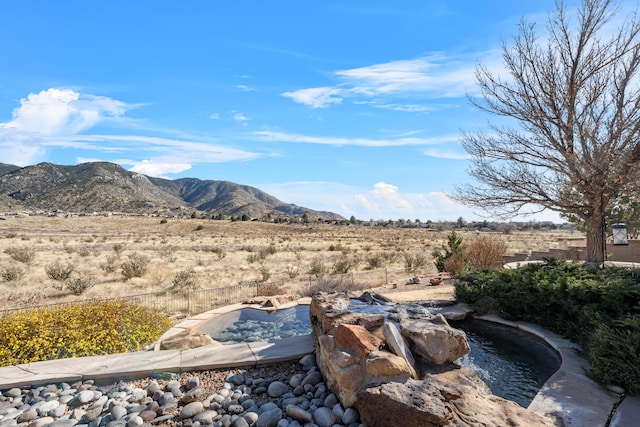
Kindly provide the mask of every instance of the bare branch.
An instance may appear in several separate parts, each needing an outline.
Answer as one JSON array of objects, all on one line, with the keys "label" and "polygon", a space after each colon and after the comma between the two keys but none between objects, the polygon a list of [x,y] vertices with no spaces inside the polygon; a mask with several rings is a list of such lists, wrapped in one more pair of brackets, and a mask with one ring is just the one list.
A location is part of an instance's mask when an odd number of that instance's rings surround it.
[{"label": "bare branch", "polygon": [[[603,37],[605,27],[611,23],[617,12],[611,0],[583,0],[574,19],[568,15],[563,3],[559,0],[548,21],[549,38],[541,42],[537,37],[535,25],[522,21],[511,45],[504,43],[502,50],[503,62],[510,78],[500,78],[480,64],[475,70],[482,97],[471,101],[477,108],[516,125],[511,127],[491,125],[491,133],[463,133],[463,145],[472,158],[471,173],[479,183],[461,188],[454,197],[463,202],[490,210],[515,214],[532,204],[582,218],[595,230],[591,231],[592,243],[596,241],[594,233],[601,233],[603,215],[615,194],[628,192],[640,176],[640,21],[635,13],[627,18],[612,36]],[[604,257],[603,250],[591,252],[592,257]]]}]

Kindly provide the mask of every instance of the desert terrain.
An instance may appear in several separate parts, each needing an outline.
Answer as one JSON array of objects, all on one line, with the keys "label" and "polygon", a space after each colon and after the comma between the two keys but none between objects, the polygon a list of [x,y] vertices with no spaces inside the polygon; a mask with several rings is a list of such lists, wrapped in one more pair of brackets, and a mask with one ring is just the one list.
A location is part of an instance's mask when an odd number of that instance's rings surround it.
[{"label": "desert terrain", "polygon": [[[28,217],[3,217],[0,225],[0,310],[32,305],[74,301],[83,299],[114,297],[165,291],[180,281],[176,277],[188,277],[191,285],[198,289],[219,288],[246,282],[257,282],[276,285],[289,292],[297,292],[296,284],[312,278],[327,277],[336,272],[347,272],[356,281],[364,281],[371,287],[381,286],[381,293],[417,292],[419,287],[406,285],[408,278],[421,277],[423,286],[437,274],[431,252],[444,246],[448,232],[421,228],[394,228],[316,224],[312,225],[190,219],[166,219],[143,217],[109,217],[105,216],[63,217],[32,216]],[[492,233],[507,244],[507,254],[562,247],[577,235],[562,231],[536,231],[532,232]],[[78,295],[74,295],[61,280],[52,280],[50,273],[55,267],[71,270],[71,276],[81,278],[92,285]],[[123,264],[130,260],[145,262],[144,272],[139,276],[124,277]],[[451,293],[451,284],[446,282],[437,290],[432,288],[429,293],[446,295]],[[467,242],[477,236],[475,231],[458,231]],[[426,299],[408,293],[397,297],[405,299]],[[407,256],[417,262],[410,270],[406,266]]]}]

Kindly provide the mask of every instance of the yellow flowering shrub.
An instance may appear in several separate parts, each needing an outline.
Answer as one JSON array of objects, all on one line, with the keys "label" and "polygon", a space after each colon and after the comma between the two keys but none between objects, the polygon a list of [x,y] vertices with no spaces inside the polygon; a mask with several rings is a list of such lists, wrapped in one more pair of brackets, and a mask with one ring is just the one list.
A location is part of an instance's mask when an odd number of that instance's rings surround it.
[{"label": "yellow flowering shrub", "polygon": [[170,320],[161,314],[139,305],[124,301],[98,301],[87,303],[36,309],[8,314],[0,319],[0,366],[6,366],[45,360],[108,354],[142,350],[143,346],[154,341],[171,326]]}]

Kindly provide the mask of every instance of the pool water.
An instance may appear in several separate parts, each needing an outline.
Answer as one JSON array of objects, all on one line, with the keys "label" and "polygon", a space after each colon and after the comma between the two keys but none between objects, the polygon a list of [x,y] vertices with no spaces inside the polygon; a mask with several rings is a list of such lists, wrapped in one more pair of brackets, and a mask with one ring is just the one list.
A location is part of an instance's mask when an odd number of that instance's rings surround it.
[{"label": "pool water", "polygon": [[291,308],[275,311],[268,311],[250,308],[245,308],[221,315],[198,327],[201,331],[208,334],[215,340],[223,344],[231,344],[262,341],[272,342],[293,336],[311,334],[311,329],[309,318],[309,305],[299,305]]},{"label": "pool water", "polygon": [[476,320],[466,320],[458,322],[450,322],[452,326],[464,330],[471,349],[469,354],[459,359],[456,363],[463,365],[475,371],[478,375],[490,388],[493,394],[515,402],[526,408],[531,402],[542,386],[548,379],[560,366],[561,360],[557,352],[541,339],[528,333],[509,327],[493,323]]}]

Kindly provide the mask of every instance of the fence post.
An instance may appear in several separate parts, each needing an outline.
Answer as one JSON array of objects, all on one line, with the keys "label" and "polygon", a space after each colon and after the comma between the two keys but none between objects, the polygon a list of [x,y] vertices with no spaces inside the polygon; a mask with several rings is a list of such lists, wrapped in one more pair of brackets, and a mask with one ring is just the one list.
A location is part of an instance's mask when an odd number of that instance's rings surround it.
[{"label": "fence post", "polygon": [[188,314],[191,314],[191,293],[190,289],[187,289],[187,310]]},{"label": "fence post", "polygon": [[388,284],[389,283],[388,276],[388,271],[386,267],[385,268],[385,284]]}]

